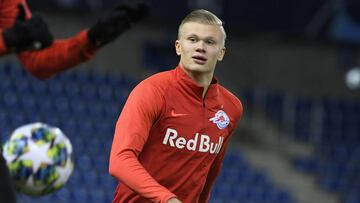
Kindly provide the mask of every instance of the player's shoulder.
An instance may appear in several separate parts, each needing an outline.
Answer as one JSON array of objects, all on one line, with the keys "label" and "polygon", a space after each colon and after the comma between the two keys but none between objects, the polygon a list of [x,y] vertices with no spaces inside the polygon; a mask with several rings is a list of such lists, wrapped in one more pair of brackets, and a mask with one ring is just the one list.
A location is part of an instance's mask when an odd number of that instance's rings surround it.
[{"label": "player's shoulder", "polygon": [[163,92],[164,91],[167,89],[170,83],[171,79],[171,70],[169,71],[165,71],[154,74],[146,78],[139,83],[136,88],[139,88],[149,90],[149,91],[154,90]]},{"label": "player's shoulder", "polygon": [[219,86],[219,90],[222,95],[226,101],[228,101],[234,109],[235,108],[238,112],[242,113],[243,109],[242,103],[241,102],[239,98],[226,88],[224,86],[220,85]]},{"label": "player's shoulder", "polygon": [[157,84],[162,83],[170,81],[171,77],[171,72],[172,72],[170,69],[169,71],[165,71],[154,74],[150,76],[143,80],[144,83],[148,83]]}]

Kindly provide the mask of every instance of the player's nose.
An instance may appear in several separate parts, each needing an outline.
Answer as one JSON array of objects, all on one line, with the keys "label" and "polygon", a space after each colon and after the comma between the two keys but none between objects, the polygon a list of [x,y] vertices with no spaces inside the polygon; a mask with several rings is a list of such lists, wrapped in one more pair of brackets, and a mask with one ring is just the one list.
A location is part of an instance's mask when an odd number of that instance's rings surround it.
[{"label": "player's nose", "polygon": [[201,40],[199,40],[197,44],[196,42],[196,51],[199,52],[203,53],[207,51],[206,50],[205,43]]}]

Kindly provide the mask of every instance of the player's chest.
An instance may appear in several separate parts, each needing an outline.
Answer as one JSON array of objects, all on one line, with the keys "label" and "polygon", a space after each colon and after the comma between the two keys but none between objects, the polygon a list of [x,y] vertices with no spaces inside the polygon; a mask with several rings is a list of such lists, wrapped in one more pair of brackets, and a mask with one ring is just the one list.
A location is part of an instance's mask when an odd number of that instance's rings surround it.
[{"label": "player's chest", "polygon": [[219,99],[209,99],[204,101],[178,98],[177,99],[173,98],[173,99],[168,100],[162,116],[155,127],[158,132],[157,134],[161,135],[162,144],[179,149],[186,149],[191,151],[208,152],[211,154],[217,154],[225,140],[229,135],[231,124],[231,119],[226,112],[223,105]]}]

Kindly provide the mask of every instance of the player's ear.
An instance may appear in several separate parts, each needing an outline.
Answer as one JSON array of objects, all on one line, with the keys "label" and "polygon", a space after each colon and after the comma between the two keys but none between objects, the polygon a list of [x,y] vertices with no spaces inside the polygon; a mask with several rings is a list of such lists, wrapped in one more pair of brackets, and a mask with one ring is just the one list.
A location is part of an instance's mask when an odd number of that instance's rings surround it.
[{"label": "player's ear", "polygon": [[227,48],[223,47],[220,52],[218,57],[218,61],[222,61],[225,54],[226,49]]},{"label": "player's ear", "polygon": [[179,56],[181,55],[180,48],[180,44],[179,40],[176,40],[175,43],[176,54]]}]

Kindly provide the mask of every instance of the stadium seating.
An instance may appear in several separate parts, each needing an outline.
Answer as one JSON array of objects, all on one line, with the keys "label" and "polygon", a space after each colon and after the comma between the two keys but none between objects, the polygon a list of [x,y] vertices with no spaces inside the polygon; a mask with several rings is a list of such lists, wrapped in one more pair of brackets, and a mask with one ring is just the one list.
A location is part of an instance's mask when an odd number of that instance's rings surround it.
[{"label": "stadium seating", "polygon": [[210,202],[215,203],[241,202],[264,203],[293,203],[294,201],[290,194],[275,187],[267,177],[263,171],[257,171],[250,167],[242,155],[237,151],[229,151],[225,157],[224,162],[224,169],[218,178],[213,190],[212,197]]},{"label": "stadium seating", "polygon": [[[71,140],[74,150],[75,169],[69,181],[64,188],[52,194],[38,198],[34,198],[19,194],[19,203],[106,203],[111,202],[116,185],[116,181],[108,174],[108,158],[112,140],[114,125],[129,92],[136,83],[131,77],[119,76],[92,72],[70,71],[46,81],[39,81],[28,75],[18,64],[9,62],[0,64],[0,90],[3,94],[0,98],[0,136],[2,143],[7,137],[11,131],[22,124],[39,121],[51,124],[60,127]],[[290,194],[275,187],[263,172],[252,169],[246,161],[238,151],[228,151],[224,161],[224,167],[213,190],[211,202],[216,203],[228,202],[254,203],[258,202],[279,203],[290,203],[294,202]]]},{"label": "stadium seating", "polygon": [[[304,172],[314,175],[320,187],[324,188],[325,190],[339,194],[343,203],[360,203],[360,147],[360,101],[331,98],[322,98],[316,99],[304,98],[300,98],[283,94],[279,96],[280,93],[266,92],[250,89],[243,92],[242,97],[244,102],[250,104],[251,108],[262,109],[266,113],[267,117],[276,121],[275,123],[279,123],[279,128],[297,139],[308,142],[314,146],[316,150],[312,157],[298,157],[293,160],[294,167]],[[280,109],[286,113],[282,116],[274,116],[274,112],[281,111],[276,109]],[[284,122],[283,117],[291,121]],[[286,107],[285,102],[280,102],[287,99]],[[274,95],[281,97],[276,99]],[[289,126],[281,126],[285,124]]]}]

